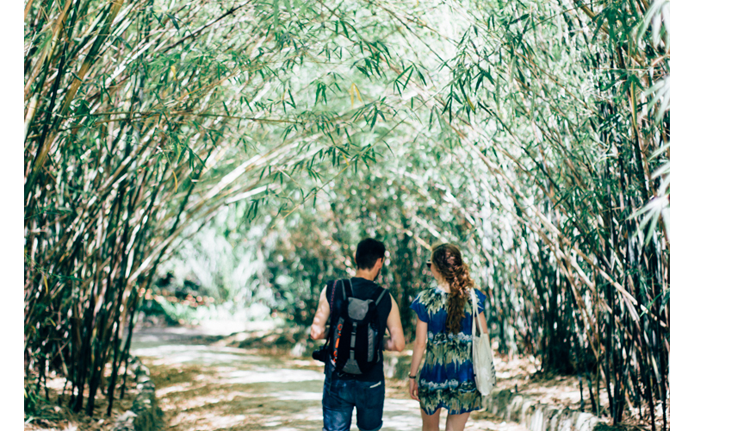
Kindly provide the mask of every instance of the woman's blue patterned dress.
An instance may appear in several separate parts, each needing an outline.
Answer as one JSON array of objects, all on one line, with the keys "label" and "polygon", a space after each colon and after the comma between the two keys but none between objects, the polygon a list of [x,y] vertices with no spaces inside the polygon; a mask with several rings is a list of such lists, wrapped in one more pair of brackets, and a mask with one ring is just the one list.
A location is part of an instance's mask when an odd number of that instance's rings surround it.
[{"label": "woman's blue patterned dress", "polygon": [[[462,331],[456,334],[448,334],[446,327],[448,294],[435,286],[419,293],[410,307],[417,313],[418,318],[428,324],[426,349],[424,364],[419,375],[418,388],[421,408],[430,416],[442,407],[448,409],[449,414],[460,414],[481,409],[481,395],[476,388],[474,379],[471,349],[471,303],[468,299],[465,308],[465,315],[462,321]],[[484,310],[485,295],[475,288],[479,313]]]}]

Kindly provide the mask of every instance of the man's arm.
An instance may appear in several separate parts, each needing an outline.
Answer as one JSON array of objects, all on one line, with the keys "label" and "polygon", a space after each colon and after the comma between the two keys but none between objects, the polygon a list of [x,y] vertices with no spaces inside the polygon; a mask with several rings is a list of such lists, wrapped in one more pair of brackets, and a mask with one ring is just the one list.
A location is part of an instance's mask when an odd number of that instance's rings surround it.
[{"label": "man's arm", "polygon": [[318,306],[310,331],[310,335],[313,340],[323,339],[327,336],[328,330],[327,322],[330,314],[330,308],[326,296],[327,288],[324,288],[321,293]]},{"label": "man's arm", "polygon": [[405,346],[405,341],[398,306],[394,298],[389,294],[391,299],[392,305],[387,321],[387,327],[390,334],[390,338],[386,340],[385,346],[385,350],[393,351],[397,351],[399,352],[403,350]]}]

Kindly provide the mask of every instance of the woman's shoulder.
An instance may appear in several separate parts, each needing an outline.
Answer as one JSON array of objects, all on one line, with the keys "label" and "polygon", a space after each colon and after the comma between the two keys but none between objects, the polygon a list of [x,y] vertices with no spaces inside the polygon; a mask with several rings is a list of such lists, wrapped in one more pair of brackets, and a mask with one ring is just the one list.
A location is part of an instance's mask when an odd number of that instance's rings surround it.
[{"label": "woman's shoulder", "polygon": [[422,305],[430,314],[434,314],[444,307],[444,295],[441,295],[440,291],[433,287],[429,287],[418,294],[415,301]]},{"label": "woman's shoulder", "polygon": [[487,296],[486,296],[484,292],[475,286],[473,290],[474,291],[478,306],[479,306],[480,310],[484,309]]},{"label": "woman's shoulder", "polygon": [[425,303],[423,302],[429,301],[431,296],[433,295],[433,290],[435,289],[429,288],[425,288],[417,293],[415,297],[414,302]]}]

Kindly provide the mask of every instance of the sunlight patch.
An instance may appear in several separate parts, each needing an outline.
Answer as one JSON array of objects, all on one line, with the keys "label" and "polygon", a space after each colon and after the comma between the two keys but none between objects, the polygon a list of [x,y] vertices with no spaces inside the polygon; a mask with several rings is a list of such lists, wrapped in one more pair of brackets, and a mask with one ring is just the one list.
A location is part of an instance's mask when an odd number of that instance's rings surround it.
[{"label": "sunlight patch", "polygon": [[181,363],[190,362],[209,363],[213,364],[220,363],[234,363],[239,361],[257,363],[267,362],[268,359],[249,354],[245,350],[236,348],[195,345],[160,345],[162,346],[138,348],[133,350],[134,355],[141,356],[159,357],[166,363]]},{"label": "sunlight patch", "polygon": [[229,373],[224,381],[228,383],[237,384],[264,383],[270,382],[283,383],[307,381],[324,381],[324,373],[306,370],[273,369],[262,367],[250,371],[239,370]]},{"label": "sunlight patch", "polygon": [[161,398],[170,393],[175,392],[182,392],[186,390],[193,389],[189,386],[191,386],[191,382],[182,383],[162,388],[157,389],[155,392],[157,398]]},{"label": "sunlight patch", "polygon": [[317,401],[321,400],[322,395],[319,391],[313,392],[287,391],[277,392],[276,398],[285,401],[289,400],[298,401]]}]

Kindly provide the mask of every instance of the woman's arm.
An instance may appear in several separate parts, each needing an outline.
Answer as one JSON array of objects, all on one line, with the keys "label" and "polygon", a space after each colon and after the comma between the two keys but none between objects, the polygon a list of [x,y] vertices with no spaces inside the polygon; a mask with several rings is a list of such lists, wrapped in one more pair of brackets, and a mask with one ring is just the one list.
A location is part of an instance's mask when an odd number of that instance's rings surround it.
[{"label": "woman's arm", "polygon": [[[417,319],[416,336],[413,352],[410,370],[410,376],[417,376],[422,358],[425,350],[427,337],[427,322]],[[418,393],[418,387],[417,380],[410,377],[409,384],[409,391],[412,399],[419,400]]]},{"label": "woman's arm", "polygon": [[483,311],[478,314],[478,315],[480,326],[481,324],[482,333],[487,333],[488,335],[488,328],[486,318]]}]

